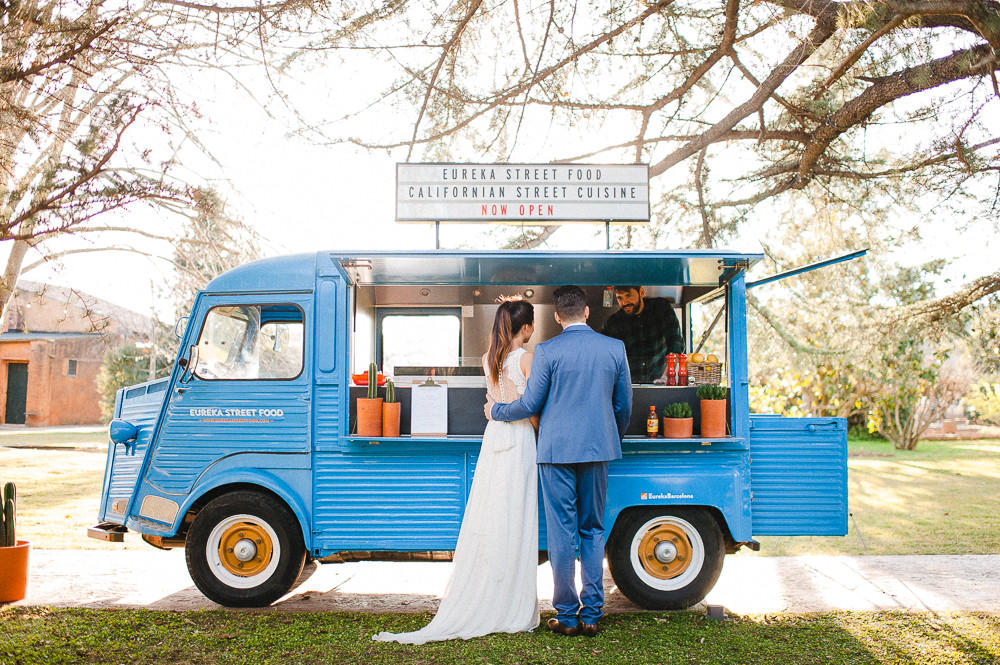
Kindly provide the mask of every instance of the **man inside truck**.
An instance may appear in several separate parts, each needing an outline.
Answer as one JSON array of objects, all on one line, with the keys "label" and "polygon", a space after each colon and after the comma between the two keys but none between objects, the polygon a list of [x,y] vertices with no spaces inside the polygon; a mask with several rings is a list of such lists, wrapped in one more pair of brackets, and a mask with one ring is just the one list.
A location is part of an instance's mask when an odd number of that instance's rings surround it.
[{"label": "man inside truck", "polygon": [[667,353],[683,353],[684,341],[681,333],[679,321],[669,300],[665,298],[646,298],[643,286],[619,285],[614,287],[616,299],[621,308],[608,319],[602,331],[604,335],[624,341],[631,376],[634,383],[652,383],[665,373]]}]

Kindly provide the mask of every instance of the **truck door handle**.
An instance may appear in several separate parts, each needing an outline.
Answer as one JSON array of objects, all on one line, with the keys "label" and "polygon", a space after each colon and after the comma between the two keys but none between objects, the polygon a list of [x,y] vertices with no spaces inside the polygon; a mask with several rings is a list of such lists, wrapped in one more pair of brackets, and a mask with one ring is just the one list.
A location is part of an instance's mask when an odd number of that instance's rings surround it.
[{"label": "truck door handle", "polygon": [[823,423],[811,423],[806,426],[806,431],[813,432],[819,430],[838,429],[838,421],[830,421]]}]

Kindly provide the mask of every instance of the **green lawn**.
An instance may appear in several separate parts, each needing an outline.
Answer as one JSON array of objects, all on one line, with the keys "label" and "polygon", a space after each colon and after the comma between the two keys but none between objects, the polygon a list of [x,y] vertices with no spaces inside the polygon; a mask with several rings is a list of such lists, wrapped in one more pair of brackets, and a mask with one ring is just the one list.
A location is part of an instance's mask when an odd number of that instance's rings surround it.
[{"label": "green lawn", "polygon": [[849,534],[845,537],[761,537],[761,553],[776,555],[817,554],[1000,554],[1000,514],[995,507],[1000,492],[1000,439],[981,439],[960,441],[923,441],[912,451],[895,450],[888,441],[849,441],[848,477],[849,509],[853,516],[849,521]]},{"label": "green lawn", "polygon": [[1000,615],[975,613],[947,615],[891,613],[844,613],[740,617],[718,622],[691,612],[623,614],[608,617],[598,638],[565,638],[543,630],[513,635],[492,635],[481,638],[419,646],[373,643],[370,636],[381,630],[407,631],[425,625],[430,615],[208,611],[199,612],[10,608],[0,611],[0,662],[14,665],[71,663],[234,664],[386,663],[528,663],[545,664],[590,663],[681,663],[786,665],[844,663],[980,665],[1000,662]]},{"label": "green lawn", "polygon": [[11,447],[75,448],[89,449],[106,447],[108,440],[107,427],[98,425],[83,427],[51,428],[28,428],[12,427],[0,429],[0,446]]}]

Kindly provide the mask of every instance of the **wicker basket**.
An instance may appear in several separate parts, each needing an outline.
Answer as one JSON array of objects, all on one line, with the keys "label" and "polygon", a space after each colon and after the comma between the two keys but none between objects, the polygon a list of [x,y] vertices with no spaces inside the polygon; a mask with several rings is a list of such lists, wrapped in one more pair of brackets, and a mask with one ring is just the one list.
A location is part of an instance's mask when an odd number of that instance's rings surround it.
[{"label": "wicker basket", "polygon": [[722,364],[718,362],[687,362],[687,371],[688,385],[707,385],[712,384],[717,385],[721,383],[721,368]]}]

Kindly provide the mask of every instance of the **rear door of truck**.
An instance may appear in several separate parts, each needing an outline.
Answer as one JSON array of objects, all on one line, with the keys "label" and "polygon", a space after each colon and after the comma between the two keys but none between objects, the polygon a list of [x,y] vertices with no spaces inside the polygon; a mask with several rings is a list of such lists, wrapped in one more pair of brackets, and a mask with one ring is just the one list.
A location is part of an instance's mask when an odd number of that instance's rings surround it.
[{"label": "rear door of truck", "polygon": [[846,421],[842,418],[789,418],[767,415],[750,415],[751,498],[752,534],[757,535],[845,535],[847,531],[848,508],[847,501],[847,442]]}]

